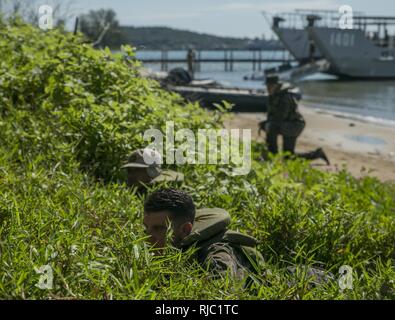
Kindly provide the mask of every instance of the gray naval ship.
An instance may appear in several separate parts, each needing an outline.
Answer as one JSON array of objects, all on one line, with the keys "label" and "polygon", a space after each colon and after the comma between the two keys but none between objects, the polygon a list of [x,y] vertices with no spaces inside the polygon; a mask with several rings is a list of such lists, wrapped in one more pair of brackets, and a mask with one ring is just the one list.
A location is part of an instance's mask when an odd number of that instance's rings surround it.
[{"label": "gray naval ship", "polygon": [[307,28],[308,33],[315,45],[330,64],[330,72],[342,78],[367,79],[391,79],[395,78],[395,55],[394,44],[395,36],[389,34],[389,28],[395,25],[395,17],[354,16],[354,29],[341,29],[338,27],[322,27],[314,25],[314,21],[319,20],[319,16],[309,16],[310,24]]},{"label": "gray naval ship", "polygon": [[[267,20],[272,30],[295,59],[297,64],[287,64],[265,70],[265,74],[275,73],[279,75],[282,80],[287,81],[297,81],[302,79],[307,76],[320,72],[327,73],[331,73],[330,63],[325,59],[320,51],[310,38],[307,28],[311,22],[307,17],[320,15],[321,19],[314,20],[315,25],[324,26],[333,22],[333,17],[340,15],[337,11],[327,10],[296,10],[293,12],[289,12],[277,14],[273,16],[263,11],[264,16]],[[249,80],[264,80],[266,75],[253,75]]]},{"label": "gray naval ship", "polygon": [[353,29],[339,29],[340,12],[330,10],[295,10],[295,12],[279,14],[273,17],[272,29],[287,49],[299,63],[298,70],[292,75],[301,76],[319,72],[335,75],[340,78],[363,79],[388,79],[395,78],[395,58],[394,43],[395,36],[389,33],[390,28],[395,25],[395,17],[376,17],[366,16],[359,12],[355,12]]},{"label": "gray naval ship", "polygon": [[312,60],[317,60],[323,58],[322,54],[313,44],[306,29],[308,26],[308,22],[307,17],[313,14],[322,17],[319,21],[315,22],[317,25],[325,23],[328,17],[336,14],[338,12],[321,10],[295,10],[295,12],[290,12],[278,14],[272,17],[272,22],[271,29],[277,36],[284,45],[284,46],[301,65]]}]

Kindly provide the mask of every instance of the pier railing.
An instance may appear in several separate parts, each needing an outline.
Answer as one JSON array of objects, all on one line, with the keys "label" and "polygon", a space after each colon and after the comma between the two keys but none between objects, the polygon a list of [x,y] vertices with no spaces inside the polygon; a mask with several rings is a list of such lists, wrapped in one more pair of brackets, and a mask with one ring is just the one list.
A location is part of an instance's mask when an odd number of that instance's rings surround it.
[{"label": "pier railing", "polygon": [[[225,50],[221,51],[217,50],[204,50],[203,53],[213,52],[217,52],[217,57],[202,57],[202,51],[196,51],[193,61],[195,71],[201,71],[202,64],[210,63],[218,63],[224,65],[224,71],[229,72],[234,71],[236,63],[251,63],[253,71],[263,70],[263,65],[266,63],[290,63],[296,61],[287,53],[282,54],[282,57],[268,57],[263,53],[267,53],[268,51],[255,50],[251,51],[250,57],[238,57],[234,54],[241,50]],[[161,71],[169,71],[169,64],[185,64],[187,67],[189,62],[187,55],[184,57],[169,57],[169,51],[162,50],[158,57],[141,57],[137,59],[147,64],[161,64]],[[222,52],[222,54],[218,54],[218,52]],[[248,50],[242,50],[246,52]]]}]

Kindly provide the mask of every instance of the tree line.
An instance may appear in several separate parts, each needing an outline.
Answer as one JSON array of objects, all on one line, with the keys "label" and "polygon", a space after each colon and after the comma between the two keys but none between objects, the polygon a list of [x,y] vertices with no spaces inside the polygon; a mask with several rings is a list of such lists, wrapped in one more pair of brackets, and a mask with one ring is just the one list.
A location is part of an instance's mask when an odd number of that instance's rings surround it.
[{"label": "tree line", "polygon": [[[91,10],[86,13],[78,15],[75,8],[75,1],[70,1],[52,0],[51,5],[53,9],[53,19],[55,27],[65,29],[67,25],[71,25],[71,20],[78,19],[78,24],[76,29],[84,34],[88,40],[98,47],[109,47],[112,49],[119,49],[121,45],[127,44],[132,45],[139,49],[158,50],[185,50],[192,48],[199,50],[232,49],[260,49],[275,50],[283,48],[278,41],[257,39],[224,37],[210,35],[184,30],[178,30],[167,27],[147,27],[121,26],[116,13],[113,9],[105,9]],[[0,9],[6,17],[19,16],[29,23],[33,24],[37,24],[39,19],[38,8],[38,1],[34,0],[0,0]]]}]

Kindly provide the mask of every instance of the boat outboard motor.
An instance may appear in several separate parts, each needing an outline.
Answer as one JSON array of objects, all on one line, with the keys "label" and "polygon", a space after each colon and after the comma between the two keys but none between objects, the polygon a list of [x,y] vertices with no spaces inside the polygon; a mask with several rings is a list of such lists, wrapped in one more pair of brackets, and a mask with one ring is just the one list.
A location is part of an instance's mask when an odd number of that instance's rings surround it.
[{"label": "boat outboard motor", "polygon": [[193,79],[189,72],[182,68],[175,68],[170,71],[168,75],[165,79],[165,82],[172,85],[186,85],[190,84],[193,80]]}]

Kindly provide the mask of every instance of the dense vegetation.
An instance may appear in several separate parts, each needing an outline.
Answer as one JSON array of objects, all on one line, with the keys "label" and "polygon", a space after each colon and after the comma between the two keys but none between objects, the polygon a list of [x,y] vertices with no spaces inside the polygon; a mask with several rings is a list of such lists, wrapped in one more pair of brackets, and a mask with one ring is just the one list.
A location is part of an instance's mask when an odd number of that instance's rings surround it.
[{"label": "dense vegetation", "polygon": [[[191,252],[183,253],[169,247],[166,257],[153,257],[144,241],[144,234],[141,222],[142,199],[123,184],[124,178],[119,168],[131,150],[143,146],[142,133],[149,128],[164,128],[165,120],[173,120],[178,128],[213,128],[221,126],[221,114],[204,112],[198,105],[186,104],[176,95],[165,92],[153,81],[139,77],[137,61],[123,58],[135,54],[126,46],[122,54],[112,55],[109,50],[98,51],[85,44],[82,38],[56,31],[44,32],[15,20],[11,23],[0,22],[0,175],[0,298],[37,299],[77,299],[169,299],[192,298],[215,299],[394,299],[395,188],[389,184],[383,184],[374,178],[355,179],[345,171],[335,174],[317,171],[301,160],[284,162],[280,157],[268,162],[253,161],[253,171],[247,176],[234,177],[227,175],[227,168],[216,166],[182,166],[178,168],[187,178],[182,188],[190,192],[199,207],[221,207],[227,209],[233,217],[232,227],[256,237],[267,264],[262,283],[246,290],[231,281],[214,280],[189,259]],[[339,266],[350,265],[354,271],[353,290],[340,291],[337,281],[311,288],[300,266],[297,279],[283,269],[290,265],[320,265],[338,275]],[[40,289],[38,269],[44,265],[53,268],[53,289]],[[254,144],[254,156],[257,160],[262,148]]]}]

